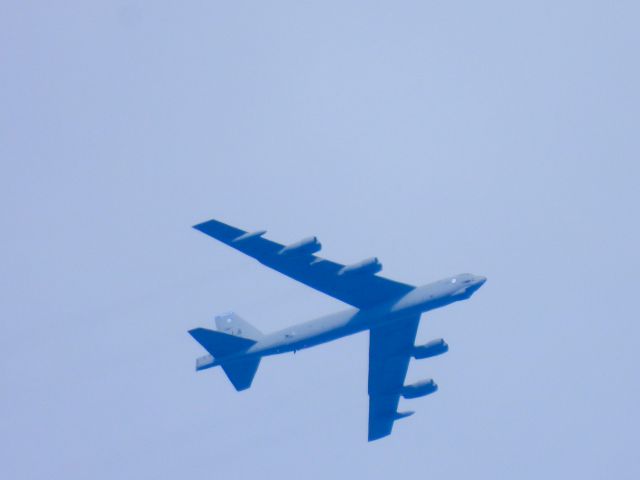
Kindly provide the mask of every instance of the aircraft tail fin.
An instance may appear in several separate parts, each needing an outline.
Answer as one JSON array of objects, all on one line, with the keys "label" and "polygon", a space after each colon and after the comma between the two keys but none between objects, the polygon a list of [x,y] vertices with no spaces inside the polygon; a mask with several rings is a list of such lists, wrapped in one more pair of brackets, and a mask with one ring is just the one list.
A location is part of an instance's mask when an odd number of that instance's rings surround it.
[{"label": "aircraft tail fin", "polygon": [[189,331],[192,337],[206,349],[211,354],[197,359],[196,366],[197,371],[220,365],[237,391],[245,390],[250,387],[259,365],[260,357],[236,358],[225,361],[224,357],[236,354],[248,349],[264,336],[260,331],[232,312],[215,317],[217,330],[213,330],[202,328],[193,329]]},{"label": "aircraft tail fin", "polygon": [[216,326],[219,331],[232,335],[242,337],[253,340],[259,340],[264,336],[262,332],[248,322],[237,315],[233,312],[230,312],[222,314],[215,317]]}]

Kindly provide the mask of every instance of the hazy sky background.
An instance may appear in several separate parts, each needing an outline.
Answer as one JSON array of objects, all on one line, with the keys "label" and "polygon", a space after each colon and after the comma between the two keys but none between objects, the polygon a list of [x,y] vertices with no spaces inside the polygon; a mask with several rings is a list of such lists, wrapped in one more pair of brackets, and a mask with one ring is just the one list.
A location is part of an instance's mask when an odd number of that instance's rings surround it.
[{"label": "hazy sky background", "polygon": [[[442,479],[639,478],[638,431],[640,424],[639,214],[640,4],[636,1],[403,1],[389,2],[45,1],[0,2],[0,306],[0,477],[8,479],[247,478],[425,478]],[[237,394],[219,369],[195,374],[194,359],[205,352],[186,334],[189,328],[212,325],[214,314],[233,310],[266,332],[342,308],[340,303],[267,269],[189,227],[212,217],[252,230],[266,228],[270,238],[287,243],[315,233],[323,243],[323,255],[347,263],[377,254],[389,277],[418,285],[467,270],[490,279],[472,300],[423,316],[418,341],[444,337],[451,347],[448,355],[411,364],[408,381],[432,376],[441,387],[437,395],[401,403],[418,414],[396,424],[392,437],[370,444],[366,443],[368,334],[361,334],[310,350],[263,360],[251,390]]]}]

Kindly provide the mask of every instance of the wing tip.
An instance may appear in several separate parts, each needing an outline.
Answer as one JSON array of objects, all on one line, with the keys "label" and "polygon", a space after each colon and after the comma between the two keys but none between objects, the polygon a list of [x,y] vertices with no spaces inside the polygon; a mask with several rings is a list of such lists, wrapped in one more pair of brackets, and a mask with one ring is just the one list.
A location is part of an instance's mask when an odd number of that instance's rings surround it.
[{"label": "wing tip", "polygon": [[391,431],[387,431],[389,432],[369,432],[368,437],[368,442],[372,442],[386,437],[391,435]]},{"label": "wing tip", "polygon": [[188,330],[188,334],[194,339],[197,341],[202,338],[203,334],[206,335],[208,329],[202,327],[199,327]]},{"label": "wing tip", "polygon": [[192,228],[202,232],[204,232],[207,226],[209,226],[213,223],[215,224],[220,223],[215,220],[211,219],[206,221],[198,223],[192,226]]},{"label": "wing tip", "polygon": [[215,219],[211,219],[194,225],[193,224],[192,228],[221,241],[228,243],[239,236],[246,233],[245,231]]}]

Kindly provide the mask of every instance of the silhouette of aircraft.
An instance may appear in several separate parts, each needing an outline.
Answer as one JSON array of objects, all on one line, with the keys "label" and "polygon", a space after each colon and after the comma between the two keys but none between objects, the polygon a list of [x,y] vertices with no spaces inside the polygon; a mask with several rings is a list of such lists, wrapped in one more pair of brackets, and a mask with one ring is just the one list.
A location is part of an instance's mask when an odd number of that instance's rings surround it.
[{"label": "silhouette of aircraft", "polygon": [[422,313],[470,298],[486,281],[485,277],[464,273],[419,287],[395,281],[376,275],[383,268],[377,258],[370,258],[351,265],[343,265],[314,255],[322,248],[316,237],[310,237],[286,246],[264,238],[265,230],[248,232],[215,220],[211,220],[194,226],[194,228],[251,257],[270,268],[354,307],[269,334],[264,334],[232,312],[215,317],[217,330],[196,327],[188,332],[211,354],[197,359],[195,370],[199,371],[220,365],[236,390],[241,391],[250,387],[262,357],[304,349],[366,330],[370,331],[368,389],[369,399],[368,441],[372,441],[390,435],[395,421],[415,412],[397,412],[400,396],[409,399],[425,396],[435,392],[438,387],[431,378],[411,385],[404,385],[410,358],[423,359],[446,353],[449,347],[442,338],[423,345],[414,345],[418,324]]}]

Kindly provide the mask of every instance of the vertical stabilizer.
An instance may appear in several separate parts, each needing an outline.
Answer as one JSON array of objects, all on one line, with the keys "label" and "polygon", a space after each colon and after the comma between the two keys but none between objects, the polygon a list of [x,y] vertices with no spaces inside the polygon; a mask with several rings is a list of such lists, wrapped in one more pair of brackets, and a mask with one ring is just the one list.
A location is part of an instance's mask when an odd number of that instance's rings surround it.
[{"label": "vertical stabilizer", "polygon": [[218,330],[224,333],[257,341],[264,336],[259,330],[233,312],[228,312],[215,317],[216,326]]}]

